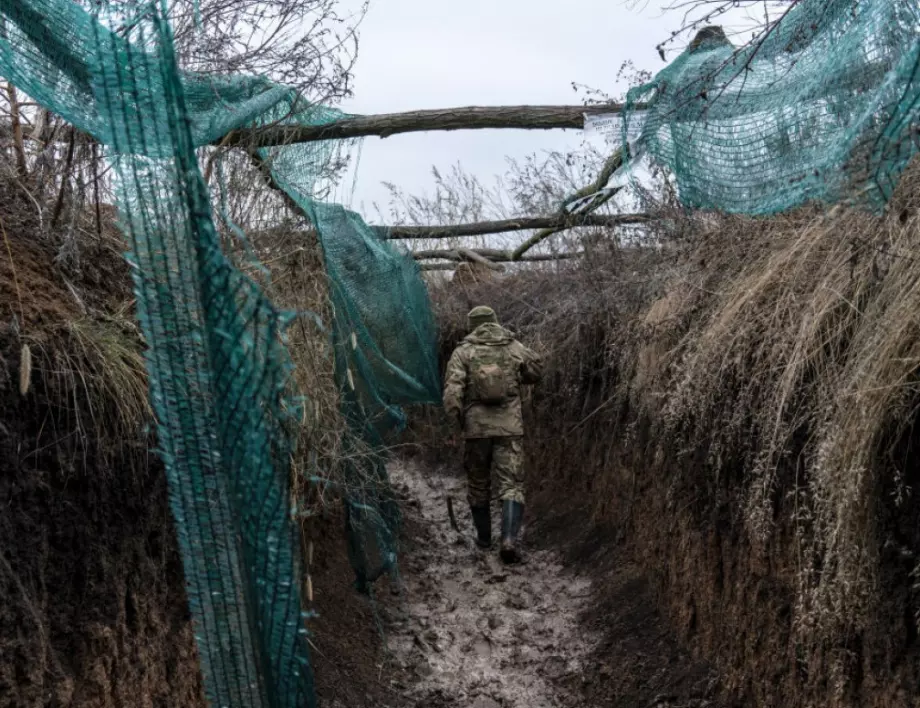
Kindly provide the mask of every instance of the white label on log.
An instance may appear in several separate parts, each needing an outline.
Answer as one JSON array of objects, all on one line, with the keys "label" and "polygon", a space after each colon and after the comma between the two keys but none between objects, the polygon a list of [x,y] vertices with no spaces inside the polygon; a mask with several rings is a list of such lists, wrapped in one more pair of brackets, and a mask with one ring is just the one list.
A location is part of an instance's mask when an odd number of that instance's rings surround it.
[{"label": "white label on log", "polygon": [[590,114],[586,113],[584,117],[584,129],[586,133],[593,134],[600,134],[606,136],[613,134],[620,131],[622,126],[619,113],[597,114]]},{"label": "white label on log", "polygon": [[[608,144],[615,145],[621,145],[623,138],[623,117],[621,113],[590,114],[586,113],[584,117],[584,131],[586,135],[598,136],[603,137]],[[645,122],[645,111],[632,111],[629,116],[627,140],[632,144],[640,134]]]}]

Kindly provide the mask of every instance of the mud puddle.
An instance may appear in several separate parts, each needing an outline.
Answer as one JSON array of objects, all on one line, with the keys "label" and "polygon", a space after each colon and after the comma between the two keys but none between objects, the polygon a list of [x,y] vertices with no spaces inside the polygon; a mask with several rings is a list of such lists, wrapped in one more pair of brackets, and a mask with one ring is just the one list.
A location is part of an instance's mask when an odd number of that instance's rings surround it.
[{"label": "mud puddle", "polygon": [[[391,477],[399,493],[406,498],[405,510],[414,539],[412,552],[403,558],[401,599],[387,617],[387,641],[392,661],[406,670],[407,685],[396,686],[409,705],[441,708],[594,708],[581,698],[580,683],[587,681],[585,666],[599,638],[579,624],[579,617],[592,601],[591,581],[564,568],[554,551],[528,550],[526,564],[507,567],[498,559],[497,548],[486,554],[474,546],[463,480],[405,461],[392,466]],[[457,518],[465,537],[459,537],[449,523],[446,496],[453,497]],[[494,506],[493,535],[497,538],[500,522],[497,502]]]}]

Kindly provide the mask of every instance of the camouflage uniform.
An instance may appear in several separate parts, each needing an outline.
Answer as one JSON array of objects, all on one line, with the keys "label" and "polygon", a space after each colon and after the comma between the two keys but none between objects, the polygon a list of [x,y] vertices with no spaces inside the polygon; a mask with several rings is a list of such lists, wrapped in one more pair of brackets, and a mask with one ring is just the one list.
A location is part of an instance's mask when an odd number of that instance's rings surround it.
[{"label": "camouflage uniform", "polygon": [[488,438],[469,438],[465,440],[464,467],[467,476],[468,500],[471,506],[485,506],[491,503],[491,480],[493,473],[498,483],[499,499],[510,500],[523,504],[525,500],[524,495],[523,464],[523,446],[521,437],[492,437]]},{"label": "camouflage uniform", "polygon": [[[521,402],[521,386],[539,382],[542,367],[540,357],[515,339],[510,333],[498,324],[494,312],[489,308],[477,307],[469,315],[471,332],[453,353],[447,367],[443,402],[446,412],[465,439],[464,463],[468,484],[468,500],[475,516],[478,509],[488,508],[491,500],[491,477],[494,472],[498,482],[499,497],[504,502],[514,502],[522,507],[524,500],[523,475],[523,424]],[[500,403],[485,403],[477,398],[475,378],[483,365],[490,365],[502,371],[507,393]]]}]

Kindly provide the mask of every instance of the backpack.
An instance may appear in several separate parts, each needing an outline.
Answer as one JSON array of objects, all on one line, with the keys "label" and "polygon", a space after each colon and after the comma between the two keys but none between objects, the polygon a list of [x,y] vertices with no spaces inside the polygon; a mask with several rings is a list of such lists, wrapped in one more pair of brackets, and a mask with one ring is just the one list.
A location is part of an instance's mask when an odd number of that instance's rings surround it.
[{"label": "backpack", "polygon": [[496,406],[504,404],[510,399],[514,391],[513,385],[514,361],[507,351],[507,347],[485,347],[481,348],[471,363],[471,391],[473,400],[479,403]]}]

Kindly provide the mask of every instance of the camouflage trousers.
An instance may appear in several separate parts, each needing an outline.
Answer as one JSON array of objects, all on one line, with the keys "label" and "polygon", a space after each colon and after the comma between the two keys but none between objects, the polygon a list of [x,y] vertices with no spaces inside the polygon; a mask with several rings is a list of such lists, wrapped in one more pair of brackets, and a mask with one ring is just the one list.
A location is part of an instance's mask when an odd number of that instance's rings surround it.
[{"label": "camouflage trousers", "polygon": [[523,442],[522,437],[468,438],[465,443],[464,458],[464,466],[467,478],[468,500],[471,506],[486,506],[491,503],[492,474],[497,479],[499,499],[524,503],[523,452]]}]

